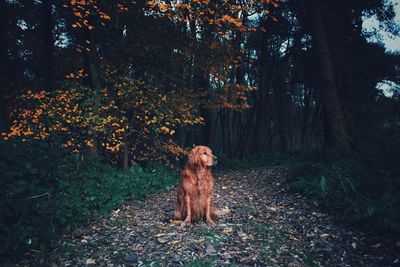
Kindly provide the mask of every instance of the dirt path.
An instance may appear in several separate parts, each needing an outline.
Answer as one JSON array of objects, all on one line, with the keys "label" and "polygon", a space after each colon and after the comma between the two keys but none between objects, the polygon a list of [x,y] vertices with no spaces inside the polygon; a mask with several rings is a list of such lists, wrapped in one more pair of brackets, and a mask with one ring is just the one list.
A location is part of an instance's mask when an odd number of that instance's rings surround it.
[{"label": "dirt path", "polygon": [[230,210],[229,214],[217,220],[217,226],[212,228],[201,223],[182,230],[177,223],[169,220],[175,206],[175,194],[173,190],[160,195],[149,196],[142,205],[127,205],[114,212],[110,218],[94,224],[89,227],[78,229],[68,236],[63,237],[63,243],[49,258],[54,266],[142,266],[313,266],[396,266],[396,255],[384,254],[377,248],[370,248],[371,244],[362,236],[334,225],[330,217],[319,212],[317,207],[300,196],[287,193],[285,189],[284,169],[278,168],[229,172],[217,175],[214,204],[219,209]]}]

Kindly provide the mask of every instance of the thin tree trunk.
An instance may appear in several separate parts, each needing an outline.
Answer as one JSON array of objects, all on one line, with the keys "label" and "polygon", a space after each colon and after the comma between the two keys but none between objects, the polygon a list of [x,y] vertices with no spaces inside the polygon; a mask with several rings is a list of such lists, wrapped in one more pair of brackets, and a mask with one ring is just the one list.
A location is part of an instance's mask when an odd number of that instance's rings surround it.
[{"label": "thin tree trunk", "polygon": [[255,134],[254,138],[253,151],[257,153],[264,152],[266,145],[266,132],[267,106],[268,100],[267,100],[269,88],[268,85],[268,70],[267,66],[268,62],[268,33],[263,33],[262,42],[262,46],[260,54],[260,69],[259,92],[259,97],[257,105],[256,117],[254,134]]},{"label": "thin tree trunk", "polygon": [[305,147],[307,147],[306,143],[307,129],[307,128],[309,124],[310,103],[310,95],[311,97],[310,89],[306,87],[304,87],[304,102],[303,117],[302,121],[301,138],[302,145]]},{"label": "thin tree trunk", "polygon": [[51,0],[43,0],[42,5],[42,11],[43,23],[42,27],[43,43],[43,50],[44,54],[43,61],[43,75],[45,87],[50,91],[55,89],[54,65],[54,46],[53,29],[52,6]]},{"label": "thin tree trunk", "polygon": [[[86,48],[84,54],[84,60],[85,70],[88,74],[87,81],[93,90],[94,96],[94,104],[93,109],[96,113],[99,108],[99,98],[101,87],[101,83],[99,73],[99,69],[95,47],[93,35],[92,31],[87,28],[86,27],[84,35],[85,39],[85,43],[90,43],[87,45],[88,51]],[[98,138],[95,134],[93,137],[93,145],[90,150],[90,154],[95,157],[99,157],[99,145]]]},{"label": "thin tree trunk", "polygon": [[128,170],[129,166],[129,148],[127,139],[125,130],[124,133],[124,137],[123,135],[124,143],[122,147],[121,160],[121,166],[123,169],[124,170]]}]

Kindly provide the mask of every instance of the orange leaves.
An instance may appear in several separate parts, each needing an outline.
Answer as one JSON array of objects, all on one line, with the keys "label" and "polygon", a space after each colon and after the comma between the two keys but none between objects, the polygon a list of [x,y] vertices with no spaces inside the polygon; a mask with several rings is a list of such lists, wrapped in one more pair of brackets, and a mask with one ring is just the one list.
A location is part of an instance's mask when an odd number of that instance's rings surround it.
[{"label": "orange leaves", "polygon": [[[78,1],[74,0],[71,0],[69,4],[64,4],[63,7],[71,10],[73,15],[75,19],[71,26],[75,29],[86,28],[90,30],[94,29],[96,27],[93,23],[93,16],[96,16],[100,18],[99,24],[105,27],[106,23],[104,22],[111,20],[111,17],[103,11],[97,6],[97,0],[82,0]],[[119,9],[123,10],[128,8],[122,7],[120,4]]]},{"label": "orange leaves", "polygon": [[74,12],[74,15],[79,18],[83,18],[82,14],[79,12]]},{"label": "orange leaves", "polygon": [[70,73],[66,75],[65,74],[65,78],[70,79],[78,79],[82,78],[87,77],[87,74],[84,69],[77,69],[79,70],[75,73]]},{"label": "orange leaves", "polygon": [[[29,91],[20,98],[19,108],[13,111],[14,120],[10,130],[0,135],[3,140],[18,138],[25,140],[35,139],[53,141],[66,151],[73,153],[80,152],[91,148],[97,144],[101,146],[107,158],[116,158],[128,139],[130,158],[137,161],[157,157],[161,160],[168,161],[175,159],[185,151],[171,141],[180,125],[194,125],[203,123],[203,118],[196,115],[195,102],[191,103],[186,96],[176,93],[167,94],[157,87],[146,85],[143,80],[121,79],[113,82],[113,84],[96,92],[89,88],[79,86],[74,80],[84,74],[84,69],[79,70],[66,75],[72,85],[68,89],[55,91],[49,93],[45,91],[35,92]],[[129,113],[129,119],[125,115]]]},{"label": "orange leaves", "polygon": [[237,18],[234,18],[228,15],[223,15],[221,19],[221,21],[233,24],[237,27],[241,27],[243,25],[241,20]]},{"label": "orange leaves", "polygon": [[160,131],[168,134],[173,135],[175,132],[175,130],[173,130],[165,126],[161,126],[159,129]]},{"label": "orange leaves", "polygon": [[111,17],[105,13],[101,11],[99,11],[99,14],[100,18],[107,20],[111,20]]}]

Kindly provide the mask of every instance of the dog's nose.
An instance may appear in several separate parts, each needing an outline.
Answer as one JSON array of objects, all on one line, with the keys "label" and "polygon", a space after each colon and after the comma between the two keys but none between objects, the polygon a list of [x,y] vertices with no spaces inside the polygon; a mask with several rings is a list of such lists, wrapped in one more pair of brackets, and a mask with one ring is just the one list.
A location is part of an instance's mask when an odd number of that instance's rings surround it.
[{"label": "dog's nose", "polygon": [[212,160],[213,158],[213,165],[216,165],[217,163],[217,157],[213,155]]}]

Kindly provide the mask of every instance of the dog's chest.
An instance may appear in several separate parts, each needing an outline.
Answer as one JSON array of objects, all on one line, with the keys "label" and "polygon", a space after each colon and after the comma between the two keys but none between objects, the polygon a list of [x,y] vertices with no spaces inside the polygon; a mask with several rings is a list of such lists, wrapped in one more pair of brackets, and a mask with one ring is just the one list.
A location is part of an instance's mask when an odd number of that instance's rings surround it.
[{"label": "dog's chest", "polygon": [[200,194],[209,194],[212,188],[212,182],[204,175],[198,175],[197,178],[198,178],[197,183],[197,187],[199,195]]}]

